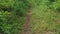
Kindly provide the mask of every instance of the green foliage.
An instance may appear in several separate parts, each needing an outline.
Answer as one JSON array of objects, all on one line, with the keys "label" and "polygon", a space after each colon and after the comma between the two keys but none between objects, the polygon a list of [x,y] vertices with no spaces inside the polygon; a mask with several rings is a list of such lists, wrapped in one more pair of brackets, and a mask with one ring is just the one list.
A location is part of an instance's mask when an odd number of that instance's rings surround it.
[{"label": "green foliage", "polygon": [[22,13],[22,14],[26,15],[27,11],[28,11],[29,7],[30,6],[29,1],[25,0],[16,0],[14,6],[14,11],[16,11],[17,15]]},{"label": "green foliage", "polygon": [[[18,29],[20,29],[21,33],[20,31],[21,34],[23,30],[23,25],[25,21],[25,17],[23,16],[26,16],[28,10],[30,5],[28,0],[0,0],[0,30],[1,28],[0,33],[2,34],[3,33],[4,34],[17,34],[18,33]],[[21,18],[21,16],[22,16],[22,17]],[[1,32],[2,32],[2,33],[1,33]]]},{"label": "green foliage", "polygon": [[[26,19],[26,15],[31,5],[30,5],[30,0],[0,0],[0,32],[1,34],[3,33],[3,34],[17,34],[19,30],[20,31],[20,34],[22,34],[22,31],[23,31],[23,26],[24,26],[24,23]],[[59,15],[60,13],[59,12],[60,12],[60,0],[33,0],[31,1],[32,2],[32,8],[33,10],[32,13],[34,13],[34,14],[32,14],[32,16],[33,18],[31,18],[33,22],[32,22],[32,25],[31,25],[33,28],[32,28],[32,33],[36,32],[37,31],[40,30],[40,32],[42,32],[43,33],[47,27],[47,30],[50,30],[51,32],[53,30],[56,29],[56,30],[59,30],[60,29],[60,24],[59,25],[54,22],[54,20],[55,18],[60,20],[60,15]],[[37,18],[36,20],[35,18]],[[56,26],[58,26],[56,27]],[[37,29],[39,29],[37,30]],[[59,32],[60,33],[60,31]],[[37,12],[38,11],[38,12]],[[35,23],[36,22],[36,23]],[[38,23],[37,22],[38,22]],[[41,27],[40,26],[41,26]],[[40,27],[40,28],[39,27]],[[37,34],[38,34],[38,33]]]},{"label": "green foliage", "polygon": [[[48,34],[51,34],[55,32],[55,34],[60,34],[60,0],[34,0],[32,1],[34,4],[33,4],[34,5],[33,11],[32,12],[33,13],[31,17],[31,29],[33,30],[30,32],[30,34],[46,34],[46,31]],[[50,33],[50,30],[52,33]],[[40,4],[38,5],[38,4]],[[39,3],[38,3],[39,2]]]}]

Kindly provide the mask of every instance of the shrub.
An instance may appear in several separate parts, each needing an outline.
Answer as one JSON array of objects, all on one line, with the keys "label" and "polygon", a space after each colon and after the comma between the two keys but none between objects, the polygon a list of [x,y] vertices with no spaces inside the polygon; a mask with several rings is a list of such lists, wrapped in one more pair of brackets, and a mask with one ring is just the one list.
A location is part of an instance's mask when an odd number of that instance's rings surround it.
[{"label": "shrub", "polygon": [[[0,0],[0,29],[1,27],[0,33],[3,32],[5,34],[17,34],[19,24],[20,26],[20,27],[21,32],[23,28],[22,28],[25,20],[23,19],[25,19],[24,15],[25,17],[28,10],[30,5],[29,6],[29,1],[25,0]],[[23,17],[20,17],[21,16]]]}]

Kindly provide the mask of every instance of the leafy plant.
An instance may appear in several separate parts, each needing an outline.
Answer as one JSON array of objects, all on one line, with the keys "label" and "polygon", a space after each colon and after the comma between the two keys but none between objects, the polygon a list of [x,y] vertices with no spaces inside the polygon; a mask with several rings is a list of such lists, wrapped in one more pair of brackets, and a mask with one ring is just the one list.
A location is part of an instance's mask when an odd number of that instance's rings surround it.
[{"label": "leafy plant", "polygon": [[[0,29],[1,27],[0,34],[2,32],[4,34],[17,34],[18,32],[18,28],[22,31],[23,31],[23,28],[22,28],[25,21],[25,17],[28,11],[30,5],[28,0],[23,1],[25,0],[0,0]],[[21,16],[22,16],[22,17],[21,18]],[[19,27],[20,27],[21,28],[19,28]]]}]

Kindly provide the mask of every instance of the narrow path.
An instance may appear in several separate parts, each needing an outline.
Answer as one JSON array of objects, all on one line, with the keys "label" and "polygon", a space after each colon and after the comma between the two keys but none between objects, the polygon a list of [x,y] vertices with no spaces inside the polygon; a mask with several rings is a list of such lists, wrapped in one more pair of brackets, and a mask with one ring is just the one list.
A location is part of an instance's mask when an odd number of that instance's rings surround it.
[{"label": "narrow path", "polygon": [[29,34],[30,28],[30,23],[31,11],[29,11],[27,17],[26,22],[24,28],[24,34]]},{"label": "narrow path", "polygon": [[31,31],[30,26],[30,18],[32,14],[32,3],[29,5],[31,5],[27,15],[26,22],[24,28],[24,33],[22,34],[30,34],[30,29]]}]

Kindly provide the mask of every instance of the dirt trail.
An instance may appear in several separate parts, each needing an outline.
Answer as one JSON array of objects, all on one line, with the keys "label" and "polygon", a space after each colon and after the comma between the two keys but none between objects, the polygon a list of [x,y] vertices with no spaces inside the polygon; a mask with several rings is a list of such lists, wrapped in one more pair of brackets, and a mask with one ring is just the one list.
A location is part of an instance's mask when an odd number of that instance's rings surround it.
[{"label": "dirt trail", "polygon": [[[31,29],[30,28],[30,18],[32,14],[30,9],[27,14],[26,21],[24,25],[24,30],[23,34],[29,34]],[[20,32],[17,33],[20,34]]]},{"label": "dirt trail", "polygon": [[24,28],[24,33],[22,34],[30,34],[30,29],[31,31],[30,26],[30,20],[32,13],[32,3],[29,4],[31,5],[29,10],[28,11],[28,12],[25,25]]},{"label": "dirt trail", "polygon": [[26,22],[24,28],[24,34],[29,34],[30,28],[30,23],[31,11],[29,11],[27,17]]}]

